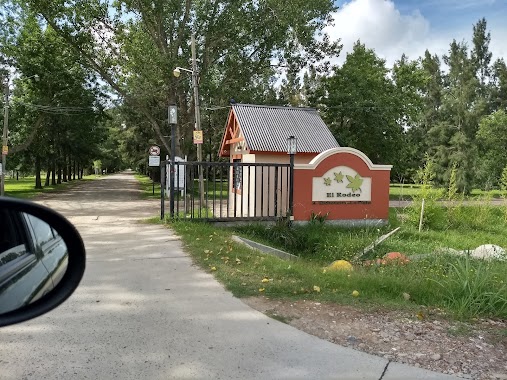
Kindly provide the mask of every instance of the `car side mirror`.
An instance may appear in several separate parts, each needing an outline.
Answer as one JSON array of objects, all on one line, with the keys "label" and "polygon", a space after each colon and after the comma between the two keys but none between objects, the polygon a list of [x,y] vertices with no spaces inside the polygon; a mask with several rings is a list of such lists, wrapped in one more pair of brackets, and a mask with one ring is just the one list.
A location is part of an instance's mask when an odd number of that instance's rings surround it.
[{"label": "car side mirror", "polygon": [[73,225],[61,215],[50,209],[32,202],[0,197],[0,327],[25,321],[41,315],[55,308],[67,299],[76,289],[83,276],[85,268],[85,248],[81,237]]}]

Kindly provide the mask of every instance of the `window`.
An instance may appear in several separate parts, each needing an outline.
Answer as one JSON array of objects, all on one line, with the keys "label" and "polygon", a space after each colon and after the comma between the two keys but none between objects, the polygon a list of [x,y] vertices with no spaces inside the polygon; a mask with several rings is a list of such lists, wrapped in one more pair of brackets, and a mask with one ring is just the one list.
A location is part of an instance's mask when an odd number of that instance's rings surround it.
[{"label": "window", "polygon": [[36,240],[39,245],[42,245],[53,239],[54,237],[52,229],[47,223],[38,218],[31,215],[26,215],[33,229],[34,234]]},{"label": "window", "polygon": [[241,159],[234,159],[233,162],[233,191],[236,191],[241,190],[242,186],[243,168],[242,166],[238,165],[238,163],[241,163]]}]

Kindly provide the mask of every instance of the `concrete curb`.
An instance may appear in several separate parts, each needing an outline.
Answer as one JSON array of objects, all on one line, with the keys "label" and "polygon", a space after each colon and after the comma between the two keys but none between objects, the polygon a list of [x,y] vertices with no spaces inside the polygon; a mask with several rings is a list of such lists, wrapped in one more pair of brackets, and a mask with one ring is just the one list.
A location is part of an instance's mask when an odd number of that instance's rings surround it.
[{"label": "concrete curb", "polygon": [[245,245],[252,249],[256,250],[287,260],[296,260],[300,258],[287,252],[261,244],[239,236],[233,235],[232,238],[234,241],[240,244]]}]

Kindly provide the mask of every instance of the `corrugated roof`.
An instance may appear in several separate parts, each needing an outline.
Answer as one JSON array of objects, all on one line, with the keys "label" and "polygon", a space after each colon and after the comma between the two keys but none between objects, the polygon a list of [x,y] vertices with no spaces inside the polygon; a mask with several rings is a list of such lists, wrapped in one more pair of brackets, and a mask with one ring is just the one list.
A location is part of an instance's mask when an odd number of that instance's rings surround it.
[{"label": "corrugated roof", "polygon": [[297,139],[297,152],[302,153],[318,153],[340,146],[316,110],[312,108],[265,106],[246,104],[233,104],[232,106],[243,133],[249,150],[254,151],[287,152],[287,138],[294,135]]}]

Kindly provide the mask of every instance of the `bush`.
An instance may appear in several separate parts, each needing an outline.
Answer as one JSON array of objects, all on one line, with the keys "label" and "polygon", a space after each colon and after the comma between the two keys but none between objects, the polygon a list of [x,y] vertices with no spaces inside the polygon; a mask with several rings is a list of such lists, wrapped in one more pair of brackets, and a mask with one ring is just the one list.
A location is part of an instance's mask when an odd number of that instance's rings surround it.
[{"label": "bush", "polygon": [[423,199],[424,199],[423,228],[427,229],[442,230],[447,226],[446,218],[447,220],[446,211],[438,202],[444,195],[444,190],[440,189],[425,189],[425,191],[414,197],[411,206],[408,207],[408,221],[415,226],[419,226],[421,212]]}]

